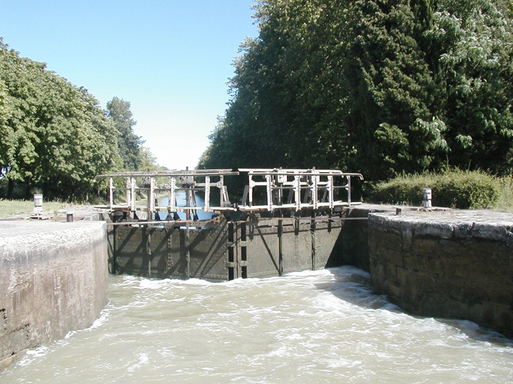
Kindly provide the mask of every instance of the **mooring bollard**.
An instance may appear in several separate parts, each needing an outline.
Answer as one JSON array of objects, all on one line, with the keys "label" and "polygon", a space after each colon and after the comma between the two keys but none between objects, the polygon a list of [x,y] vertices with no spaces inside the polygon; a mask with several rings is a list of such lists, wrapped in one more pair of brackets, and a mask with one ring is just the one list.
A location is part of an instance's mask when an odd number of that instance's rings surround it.
[{"label": "mooring bollard", "polygon": [[423,199],[422,204],[423,208],[431,208],[432,206],[432,190],[429,188],[423,188]]},{"label": "mooring bollard", "polygon": [[42,205],[43,203],[43,195],[41,194],[35,194],[33,195],[34,207],[33,214],[36,215],[41,215],[43,211]]}]

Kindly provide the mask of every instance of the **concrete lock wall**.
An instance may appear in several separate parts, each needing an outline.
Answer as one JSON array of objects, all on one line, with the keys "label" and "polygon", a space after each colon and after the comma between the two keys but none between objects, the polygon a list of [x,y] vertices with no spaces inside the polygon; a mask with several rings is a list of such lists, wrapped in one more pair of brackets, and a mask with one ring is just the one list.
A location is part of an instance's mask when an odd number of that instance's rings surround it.
[{"label": "concrete lock wall", "polygon": [[0,222],[0,313],[0,368],[6,365],[22,351],[64,337],[68,332],[90,326],[98,316],[108,301],[107,282],[108,273],[107,258],[106,224],[102,222],[85,222],[63,223],[38,221],[40,222]]},{"label": "concrete lock wall", "polygon": [[386,293],[391,300],[410,313],[419,315],[470,320],[482,326],[494,329],[513,338],[513,220],[511,215],[488,212],[450,212],[418,213],[407,216],[384,214],[371,214],[369,222],[369,242],[371,281],[376,293]]}]

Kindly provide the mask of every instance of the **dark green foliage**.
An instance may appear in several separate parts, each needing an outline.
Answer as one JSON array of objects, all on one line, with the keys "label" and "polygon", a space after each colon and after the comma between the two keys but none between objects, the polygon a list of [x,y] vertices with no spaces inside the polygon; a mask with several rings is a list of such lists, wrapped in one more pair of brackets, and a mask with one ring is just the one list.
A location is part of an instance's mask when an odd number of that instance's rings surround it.
[{"label": "dark green foliage", "polygon": [[[261,21],[261,30],[259,39],[247,41],[242,47],[244,54],[235,64],[235,74],[231,84],[233,99],[225,116],[211,136],[212,145],[203,157],[200,166],[207,167],[238,167],[242,166],[261,167],[309,167],[313,165],[324,166],[328,164],[339,166],[347,146],[342,135],[330,133],[340,130],[340,120],[343,115],[337,100],[343,96],[332,94],[331,84],[340,76],[340,72],[329,70],[331,59],[338,60],[337,56],[331,53],[340,42],[325,28],[330,28],[327,19],[343,24],[343,13],[333,6],[327,10],[325,2],[274,1],[260,3],[257,15]],[[322,51],[322,55],[315,55],[316,51]]]},{"label": "dark green foliage", "polygon": [[235,75],[232,81],[233,98],[225,116],[211,136],[211,145],[200,162],[201,167],[323,167],[363,172],[368,180],[384,180],[399,172],[416,173],[441,170],[448,165],[468,169],[483,169],[498,175],[513,174],[513,80],[513,39],[511,31],[511,4],[505,1],[465,0],[263,0],[258,3],[256,16],[260,27],[260,37],[244,43],[242,56],[235,62]]},{"label": "dark green foliage", "polygon": [[123,168],[127,170],[138,170],[142,167],[141,160],[141,150],[143,142],[140,137],[134,134],[133,127],[137,124],[132,118],[133,116],[130,110],[130,103],[121,99],[115,97],[107,103],[108,116],[114,123],[114,125],[118,132],[117,141],[118,143],[119,153],[123,161]]},{"label": "dark green foliage", "polygon": [[451,149],[451,164],[463,167],[479,168],[505,175],[512,173],[513,116],[511,108],[512,84],[511,79],[513,74],[511,64],[513,43],[510,22],[493,2],[481,0],[466,1],[446,0],[439,7],[439,11],[434,16],[435,24],[426,34],[437,43],[442,51],[438,61],[444,74],[445,94],[445,120],[448,130],[445,136]]},{"label": "dark green foliage", "polygon": [[499,180],[482,172],[460,171],[449,171],[438,174],[431,173],[419,175],[399,176],[387,182],[379,183],[373,191],[372,201],[391,204],[407,204],[420,206],[422,202],[423,188],[431,188],[433,192],[433,206],[467,209],[492,208],[501,193],[501,184]]},{"label": "dark green foliage", "polygon": [[347,129],[353,133],[354,145],[358,150],[354,159],[354,164],[375,165],[364,170],[370,179],[383,179],[400,170],[411,172],[437,167],[436,161],[448,148],[442,136],[445,125],[440,123],[434,109],[438,91],[434,77],[425,58],[426,54],[422,49],[419,39],[423,26],[417,24],[419,20],[428,25],[429,21],[416,16],[413,7],[406,1],[365,1],[354,1],[349,8],[351,15],[348,27],[349,31],[348,58],[344,72],[350,95],[348,101],[350,112],[346,119]]},{"label": "dark green foliage", "polygon": [[92,189],[94,176],[117,167],[119,163],[115,130],[112,124],[98,104],[97,100],[84,89],[73,86],[63,78],[45,69],[45,64],[19,57],[19,54],[0,42],[0,123],[2,142],[0,149],[0,167],[5,175],[1,182],[8,184],[6,195],[12,195],[15,183],[24,187],[24,197],[29,197],[35,187],[41,190],[50,198],[57,197],[76,199],[85,197]]},{"label": "dark green foliage", "polygon": [[105,183],[94,183],[94,176],[114,171],[158,168],[150,151],[142,146],[143,141],[133,133],[134,122],[129,103],[116,97],[107,104],[109,115],[99,106],[98,101],[83,88],[74,86],[65,79],[46,69],[46,64],[20,57],[18,52],[9,49],[0,39],[0,196],[22,198],[29,198],[35,191],[43,193],[47,199],[83,200],[88,198],[89,194],[105,188]]}]

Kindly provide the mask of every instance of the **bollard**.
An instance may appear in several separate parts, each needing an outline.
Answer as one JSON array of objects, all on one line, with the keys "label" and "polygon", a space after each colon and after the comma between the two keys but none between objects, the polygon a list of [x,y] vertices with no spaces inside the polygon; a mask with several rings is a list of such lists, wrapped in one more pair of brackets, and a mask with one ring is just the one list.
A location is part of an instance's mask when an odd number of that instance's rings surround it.
[{"label": "bollard", "polygon": [[34,207],[33,214],[37,216],[37,215],[41,215],[43,212],[42,203],[43,205],[43,195],[41,194],[35,194],[33,195]]},{"label": "bollard", "polygon": [[423,197],[422,206],[425,208],[431,208],[432,206],[432,190],[429,188],[423,188]]},{"label": "bollard", "polygon": [[69,222],[73,222],[73,216],[74,212],[72,211],[67,211],[66,214],[66,221]]},{"label": "bollard", "polygon": [[43,195],[41,194],[35,194],[33,195],[34,205],[36,207],[42,207],[43,201]]}]

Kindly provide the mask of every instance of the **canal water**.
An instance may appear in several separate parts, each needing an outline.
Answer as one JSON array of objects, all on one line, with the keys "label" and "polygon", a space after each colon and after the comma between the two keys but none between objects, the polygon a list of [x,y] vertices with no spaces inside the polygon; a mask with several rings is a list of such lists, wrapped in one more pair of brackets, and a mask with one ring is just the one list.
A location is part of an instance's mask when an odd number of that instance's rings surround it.
[{"label": "canal water", "polygon": [[286,383],[513,383],[513,342],[495,333],[484,330],[469,322],[414,317],[404,313],[381,296],[371,294],[368,274],[351,266],[332,269],[294,273],[278,278],[235,280],[223,283],[213,283],[197,280],[156,280],[127,276],[110,276],[110,302],[94,325],[88,329],[71,333],[63,340],[29,351],[23,359],[0,374],[0,383]]},{"label": "canal water", "polygon": [[[184,207],[186,204],[186,195],[184,191],[179,191],[176,196],[175,203],[177,207]],[[206,212],[201,209],[196,211],[197,217],[200,220],[210,220],[213,216],[213,212]],[[204,206],[204,193],[196,192],[195,193],[196,206],[200,207]],[[168,207],[169,197],[164,197],[159,199],[158,200],[158,207]],[[159,211],[159,220],[166,220],[167,212],[163,211]],[[182,212],[177,212],[177,215],[180,220],[186,220],[187,218],[186,213]],[[210,202],[210,204],[220,204],[217,202]]]}]

